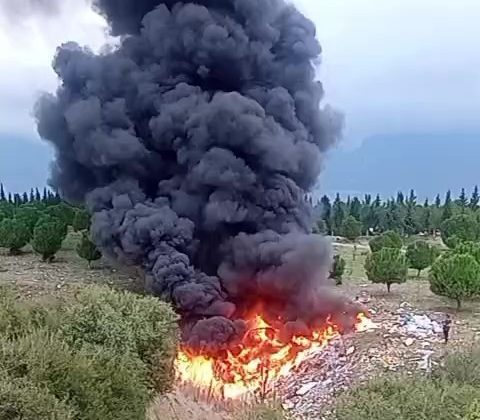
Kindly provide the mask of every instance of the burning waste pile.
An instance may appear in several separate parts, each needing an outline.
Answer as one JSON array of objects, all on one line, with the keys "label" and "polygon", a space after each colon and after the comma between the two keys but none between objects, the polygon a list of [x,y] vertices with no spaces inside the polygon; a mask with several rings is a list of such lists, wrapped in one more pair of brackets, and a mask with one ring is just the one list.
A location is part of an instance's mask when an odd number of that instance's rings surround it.
[{"label": "burning waste pile", "polygon": [[96,54],[72,42],[59,46],[53,66],[61,82],[56,94],[43,96],[36,107],[39,134],[57,150],[50,183],[70,202],[85,203],[93,215],[92,236],[105,254],[123,264],[141,266],[146,274],[146,290],[171,302],[182,317],[182,344],[176,364],[179,378],[233,397],[259,389],[269,380],[288,372],[310,351],[325,346],[331,338],[354,329],[363,320],[360,307],[334,294],[326,281],[331,262],[331,247],[324,238],[311,234],[311,209],[304,197],[317,180],[325,152],[338,140],[343,120],[334,110],[320,105],[323,95],[322,85],[315,79],[315,64],[321,53],[313,24],[285,0],[201,0],[180,2],[173,0],[93,0],[93,7],[108,20],[112,35],[119,37],[119,45]]}]

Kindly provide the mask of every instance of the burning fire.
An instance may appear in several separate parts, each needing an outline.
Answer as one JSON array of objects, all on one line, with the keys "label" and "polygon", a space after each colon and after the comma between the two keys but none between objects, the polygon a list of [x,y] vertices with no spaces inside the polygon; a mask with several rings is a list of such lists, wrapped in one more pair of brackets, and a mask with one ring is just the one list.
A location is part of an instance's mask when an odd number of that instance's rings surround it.
[{"label": "burning fire", "polygon": [[[189,353],[187,349],[181,349],[178,353],[175,365],[177,377],[181,382],[189,384],[213,396],[230,399],[235,399],[239,397],[260,391],[265,393],[269,384],[275,380],[286,375],[315,353],[323,349],[334,339],[341,335],[339,327],[327,320],[325,328],[311,332],[310,337],[300,336],[293,336],[287,344],[278,337],[279,333],[259,315],[253,318],[253,326],[243,340],[241,349],[235,352],[227,351],[221,356],[193,355]],[[354,331],[361,332],[374,328],[375,324],[363,313],[358,313]]]}]

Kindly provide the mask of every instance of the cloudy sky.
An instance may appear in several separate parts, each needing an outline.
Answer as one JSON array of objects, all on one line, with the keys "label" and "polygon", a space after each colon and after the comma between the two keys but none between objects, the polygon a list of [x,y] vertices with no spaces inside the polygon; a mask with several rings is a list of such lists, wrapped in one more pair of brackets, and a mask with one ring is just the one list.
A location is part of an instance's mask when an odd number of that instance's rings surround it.
[{"label": "cloudy sky", "polygon": [[[302,11],[316,23],[319,38],[324,52],[319,75],[325,86],[328,102],[345,113],[347,123],[343,145],[354,147],[370,136],[387,136],[401,138],[405,135],[476,135],[480,133],[480,49],[477,42],[480,37],[480,1],[475,0],[293,0]],[[97,51],[106,40],[106,23],[86,5],[87,0],[0,0],[0,180],[7,183],[11,189],[22,189],[34,182],[43,185],[48,173],[49,151],[42,155],[39,146],[33,147],[31,142],[39,142],[32,116],[33,104],[41,91],[54,91],[57,81],[50,65],[57,46],[64,41],[74,40]],[[15,158],[20,147],[14,142],[21,142],[20,151],[27,150],[27,159],[23,159],[24,170],[20,169]],[[34,4],[57,5],[40,9]]]},{"label": "cloudy sky", "polygon": [[[328,101],[345,113],[347,118],[346,141],[351,144],[356,144],[369,135],[391,133],[480,132],[480,49],[478,45],[480,34],[480,1],[473,0],[295,0],[299,8],[316,23],[324,52],[320,75],[327,91]],[[53,90],[56,84],[55,76],[49,65],[57,45],[64,41],[74,40],[98,50],[105,38],[105,25],[101,18],[97,16],[80,0],[63,0],[57,10],[27,14],[22,11],[21,4],[37,3],[42,0],[0,0],[0,136],[4,138],[13,135],[34,140],[36,136],[31,110],[36,97],[43,90]]]}]

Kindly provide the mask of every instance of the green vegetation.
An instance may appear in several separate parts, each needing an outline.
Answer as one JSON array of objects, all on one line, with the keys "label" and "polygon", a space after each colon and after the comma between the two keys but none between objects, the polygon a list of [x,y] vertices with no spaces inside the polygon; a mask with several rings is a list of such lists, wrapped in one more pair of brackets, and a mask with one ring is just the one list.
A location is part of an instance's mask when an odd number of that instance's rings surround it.
[{"label": "green vegetation", "polygon": [[352,216],[348,216],[343,222],[341,232],[342,230],[342,235],[346,238],[351,241],[355,241],[360,235],[361,237],[362,229],[362,225],[356,218]]},{"label": "green vegetation", "polygon": [[480,293],[480,265],[472,255],[467,253],[463,254],[457,253],[447,253],[438,259],[432,266],[432,275],[430,281],[430,287],[432,292],[438,295],[447,297],[456,301],[458,310],[460,309],[462,301]]},{"label": "green vegetation", "polygon": [[152,396],[152,390],[166,390],[172,382],[172,360],[176,347],[177,327],[175,314],[169,306],[154,298],[146,298],[128,293],[122,293],[99,287],[89,287],[80,290],[74,297],[67,297],[49,306],[39,306],[17,300],[12,290],[4,288],[0,290],[0,395],[0,419],[101,420],[127,420],[144,418],[146,407]]},{"label": "green vegetation", "polygon": [[446,358],[445,366],[437,369],[431,377],[424,377],[418,374],[410,377],[387,376],[382,378],[372,380],[345,394],[340,398],[336,410],[336,419],[341,420],[383,420],[387,419],[406,420],[415,420],[422,419],[429,420],[476,419],[479,413],[478,406],[480,399],[480,350],[476,348],[471,351],[452,354]]},{"label": "green vegetation", "polygon": [[43,216],[39,221],[34,229],[32,244],[33,249],[42,256],[43,261],[47,261],[51,262],[55,256],[56,253],[61,249],[62,243],[66,236],[65,227],[62,221],[54,217],[47,217]]},{"label": "green vegetation", "polygon": [[407,265],[406,258],[400,249],[392,248],[381,248],[380,250],[369,255],[366,260],[365,264],[365,268],[368,279],[374,283],[379,283],[386,284],[389,293],[393,283],[404,283],[407,278]]},{"label": "green vegetation", "polygon": [[91,262],[98,260],[103,256],[96,246],[90,239],[88,233],[84,231],[81,239],[77,246],[77,252],[80,257],[88,262],[89,267],[91,267]]},{"label": "green vegetation", "polygon": [[22,248],[26,246],[30,240],[31,236],[31,233],[27,225],[20,220],[14,219],[4,219],[0,224],[0,247],[7,248],[11,254],[18,254]]},{"label": "green vegetation", "polygon": [[338,254],[334,256],[332,267],[330,273],[330,278],[334,279],[336,280],[336,284],[338,285],[342,284],[342,278],[345,271],[346,263],[346,261]]},{"label": "green vegetation", "polygon": [[384,248],[390,248],[401,249],[403,245],[402,239],[398,233],[394,231],[388,231],[378,236],[377,236],[370,240],[369,245],[372,252],[377,252]]},{"label": "green vegetation", "polygon": [[406,255],[410,268],[417,270],[417,277],[420,277],[421,271],[431,266],[435,260],[438,256],[438,252],[437,248],[429,244],[426,241],[420,240],[416,241],[408,246],[406,251]]},{"label": "green vegetation", "polygon": [[453,248],[461,242],[470,241],[475,242],[480,240],[480,224],[477,218],[472,215],[463,214],[459,214],[446,220],[442,225],[441,232],[443,241],[449,248]]},{"label": "green vegetation", "polygon": [[89,230],[90,226],[90,215],[86,210],[82,209],[77,209],[75,212],[75,217],[74,215],[72,226],[75,232],[81,232],[79,231]]}]

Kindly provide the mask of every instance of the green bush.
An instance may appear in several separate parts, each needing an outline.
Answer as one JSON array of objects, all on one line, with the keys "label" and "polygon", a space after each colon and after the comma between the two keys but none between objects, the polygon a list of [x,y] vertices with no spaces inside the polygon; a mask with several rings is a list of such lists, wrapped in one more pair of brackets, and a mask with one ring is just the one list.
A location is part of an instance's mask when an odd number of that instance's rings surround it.
[{"label": "green bush", "polygon": [[286,414],[279,404],[273,403],[264,403],[259,405],[247,408],[244,411],[243,409],[241,414],[236,417],[236,420],[283,420],[287,419]]},{"label": "green bush", "polygon": [[13,379],[24,380],[38,386],[44,386],[61,401],[67,403],[74,413],[74,418],[80,420],[128,420],[142,418],[149,396],[144,365],[139,359],[130,354],[120,355],[105,348],[78,349],[74,351],[58,336],[42,330],[33,333],[12,341],[4,340],[0,344],[0,369],[8,372]]},{"label": "green bush", "polygon": [[480,265],[471,254],[467,254],[447,253],[441,257],[432,265],[430,283],[430,288],[433,293],[453,299],[457,302],[457,308],[460,309],[461,303],[464,299],[472,297],[480,293]]},{"label": "green bush", "polygon": [[470,409],[473,402],[480,398],[480,389],[468,385],[460,386],[448,382],[428,380],[419,376],[407,378],[391,377],[376,379],[353,390],[340,398],[336,412],[336,419],[341,420],[446,420],[461,419]]},{"label": "green bush", "polygon": [[77,253],[80,257],[88,262],[89,267],[91,267],[91,262],[94,261],[99,260],[102,256],[101,252],[98,249],[95,244],[91,241],[87,232],[83,232],[81,240],[77,245]]},{"label": "green bush", "polygon": [[451,253],[460,254],[471,254],[480,265],[480,243],[476,242],[461,242],[452,250],[450,250]]},{"label": "green bush", "polygon": [[38,222],[34,230],[32,245],[33,249],[42,256],[43,261],[51,261],[57,252],[61,249],[62,243],[66,236],[65,225],[58,219],[51,217],[46,218],[42,217]]},{"label": "green bush", "polygon": [[56,398],[47,388],[42,385],[36,385],[25,379],[16,379],[12,378],[5,372],[0,372],[0,419],[5,420],[74,420],[74,411],[65,403]]},{"label": "green bush", "polygon": [[26,305],[23,304],[17,300],[11,288],[3,286],[0,289],[0,336],[2,337],[13,338],[26,333],[31,330],[31,314]]},{"label": "green bush", "polygon": [[411,244],[407,247],[406,256],[409,263],[409,267],[418,271],[418,278],[422,271],[432,265],[435,260],[438,256],[438,251],[435,247],[430,245],[425,241],[420,240]]},{"label": "green bush", "polygon": [[395,283],[405,283],[407,276],[407,264],[405,255],[402,253],[401,249],[391,248],[381,248],[378,252],[374,252],[368,256],[365,262],[365,269],[368,279],[374,283],[382,283],[387,285],[388,292],[390,292],[391,285]]},{"label": "green bush", "polygon": [[31,205],[25,205],[18,207],[15,213],[15,218],[25,224],[28,228],[31,234],[32,234],[35,226],[40,216],[40,213],[37,208]]},{"label": "green bush", "polygon": [[349,216],[343,221],[341,229],[342,236],[346,238],[351,241],[355,241],[361,235],[362,227],[362,223],[358,221],[355,217]]},{"label": "green bush", "polygon": [[460,214],[444,221],[441,227],[441,234],[443,242],[450,248],[453,248],[461,242],[469,241],[474,242],[480,240],[480,225],[477,219],[472,215],[464,214]]},{"label": "green bush", "polygon": [[403,245],[402,238],[397,232],[393,231],[387,231],[382,234],[373,238],[368,242],[372,252],[377,252],[384,248],[390,248],[401,249]]},{"label": "green bush", "polygon": [[177,317],[169,305],[154,297],[144,297],[129,293],[116,292],[106,288],[94,287],[89,287],[76,294],[76,302],[68,306],[62,314],[61,334],[65,341],[76,348],[100,345],[110,349],[118,354],[125,354],[132,353],[138,356],[146,365],[149,371],[152,387],[159,391],[169,388],[173,379],[173,362],[176,354],[177,342]]},{"label": "green bush", "polygon": [[18,254],[23,247],[27,245],[30,240],[31,236],[31,232],[26,224],[19,220],[13,219],[4,219],[0,224],[0,247],[9,249],[11,254]]},{"label": "green bush", "polygon": [[334,279],[336,280],[336,284],[338,285],[342,284],[342,278],[345,271],[346,263],[344,259],[339,255],[338,254],[334,256],[332,267],[330,273],[330,278]]},{"label": "green bush", "polygon": [[54,206],[46,207],[45,214],[55,217],[63,221],[67,227],[72,225],[75,217],[75,209],[67,204],[63,202]]},{"label": "green bush", "polygon": [[434,376],[439,379],[445,380],[460,385],[470,385],[480,389],[480,347],[476,346],[471,349],[466,349],[454,352],[448,355],[445,358],[442,366],[434,371]]},{"label": "green bush", "polygon": [[72,226],[75,232],[79,232],[85,230],[89,230],[90,226],[90,215],[86,210],[82,209],[79,209],[75,211],[75,215],[74,217]]}]

